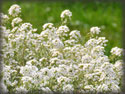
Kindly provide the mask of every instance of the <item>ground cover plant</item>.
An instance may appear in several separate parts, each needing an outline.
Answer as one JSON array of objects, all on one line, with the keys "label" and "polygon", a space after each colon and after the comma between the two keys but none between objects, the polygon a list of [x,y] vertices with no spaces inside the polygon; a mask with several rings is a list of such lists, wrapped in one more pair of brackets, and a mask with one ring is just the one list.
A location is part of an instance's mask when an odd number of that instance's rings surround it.
[{"label": "ground cover plant", "polygon": [[3,91],[10,92],[16,92],[17,94],[22,91],[26,93],[29,91],[38,90],[42,90],[43,93],[52,93],[57,92],[70,94],[74,91],[78,91],[80,93],[87,93],[92,92],[96,93],[101,92],[105,93],[108,92],[116,92],[120,93],[122,84],[122,77],[123,73],[122,68],[122,49],[117,47],[113,47],[110,52],[112,54],[109,56],[105,55],[105,48],[107,45],[108,40],[104,37],[100,37],[98,33],[101,33],[101,29],[97,26],[90,28],[89,33],[83,36],[88,39],[82,44],[82,38],[79,30],[72,30],[67,26],[70,21],[72,16],[72,12],[68,9],[63,11],[60,16],[61,21],[59,26],[55,27],[53,23],[45,23],[42,29],[43,29],[40,33],[36,33],[38,30],[32,26],[33,25],[27,22],[25,23],[21,17],[21,8],[18,4],[13,4],[9,9],[7,14],[1,13],[2,25],[0,26],[3,37],[3,46],[2,50],[3,54],[2,53],[3,61],[2,59],[3,67],[3,73],[2,86]]},{"label": "ground cover plant", "polygon": [[76,29],[78,29],[80,32],[81,30],[82,41],[85,42],[84,40],[88,38],[83,37],[89,32],[89,29],[94,26],[99,26],[101,29],[102,33],[100,33],[101,36],[105,36],[108,40],[111,40],[106,44],[108,44],[105,48],[106,52],[104,53],[109,56],[110,54],[110,49],[115,46],[122,47],[122,8],[120,3],[116,2],[102,2],[104,3],[98,2],[71,2],[73,3],[67,2],[29,2],[13,1],[15,2],[4,1],[2,7],[3,13],[7,14],[7,11],[12,4],[16,4],[15,3],[20,5],[22,9],[22,13],[21,18],[22,18],[24,22],[30,22],[33,26],[33,27],[38,29],[37,33],[38,32],[39,34],[42,30],[42,25],[43,25],[48,22],[54,23],[55,26],[60,26],[60,15],[63,10],[67,9],[71,10],[73,15],[71,21],[68,26],[71,30]]}]

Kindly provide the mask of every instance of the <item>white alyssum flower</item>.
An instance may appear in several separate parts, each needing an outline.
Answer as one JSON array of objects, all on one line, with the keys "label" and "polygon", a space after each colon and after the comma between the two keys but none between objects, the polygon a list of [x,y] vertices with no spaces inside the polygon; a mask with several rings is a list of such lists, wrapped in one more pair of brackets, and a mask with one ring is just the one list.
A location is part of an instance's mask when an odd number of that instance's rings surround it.
[{"label": "white alyssum flower", "polygon": [[25,83],[33,80],[32,79],[32,78],[28,76],[24,76],[24,78],[23,76],[21,80],[24,82],[22,83]]},{"label": "white alyssum flower", "polygon": [[80,32],[81,31],[76,30],[72,30],[74,31],[71,31],[69,35],[70,35],[70,39],[76,39],[76,40],[80,38],[81,37]]},{"label": "white alyssum flower", "polygon": [[66,37],[68,37],[68,34],[70,30],[69,29],[66,25],[64,25],[60,26],[57,30],[56,33],[59,37],[60,39],[65,40]]},{"label": "white alyssum flower", "polygon": [[101,32],[99,27],[92,27],[90,30],[91,33],[94,34],[99,34]]},{"label": "white alyssum flower", "polygon": [[115,47],[111,49],[111,53],[112,55],[121,56],[122,52],[122,49],[117,47]]},{"label": "white alyssum flower", "polygon": [[53,93],[50,89],[49,87],[44,87],[46,88],[42,87],[41,90],[43,90],[43,94],[53,94]]},{"label": "white alyssum flower", "polygon": [[66,77],[60,76],[61,77],[57,78],[57,82],[60,84],[65,84],[71,81],[70,79]]},{"label": "white alyssum flower", "polygon": [[74,90],[73,86],[70,84],[65,85],[63,87],[63,91],[65,92],[69,92]]},{"label": "white alyssum flower", "polygon": [[19,29],[21,31],[25,31],[26,32],[32,29],[32,24],[28,23],[25,23],[21,25]]},{"label": "white alyssum flower", "polygon": [[122,70],[123,66],[122,68],[123,62],[121,60],[119,60],[117,61],[116,62],[114,66],[119,70]]},{"label": "white alyssum flower", "polygon": [[8,15],[1,13],[0,12],[0,16],[2,24],[7,22],[9,19]]},{"label": "white alyssum flower", "polygon": [[58,38],[57,38],[53,40],[52,41],[53,46],[54,44],[54,48],[60,49],[64,47],[64,45],[62,41]]},{"label": "white alyssum flower", "polygon": [[[3,94],[8,92],[7,86],[3,83],[5,82],[1,82],[0,87],[1,94],[2,92]],[[2,79],[2,81],[3,81],[3,80]]]},{"label": "white alyssum flower", "polygon": [[[117,60],[113,59],[111,64],[110,60],[110,56],[105,55],[105,47],[108,40],[104,37],[100,37],[95,35],[100,33],[100,28],[96,27],[91,28],[90,32],[93,37],[90,37],[83,45],[80,41],[81,36],[80,31],[76,30],[71,30],[66,24],[73,14],[68,10],[63,11],[61,15],[62,23],[59,27],[54,27],[54,23],[47,23],[43,25],[43,29],[40,34],[34,32],[38,30],[33,28],[32,24],[28,23],[23,23],[23,20],[18,16],[21,11],[20,7],[17,5],[12,5],[9,10],[9,14],[2,18],[2,20],[10,18],[14,18],[9,21],[3,22],[0,27],[2,34],[3,32],[2,47],[2,56],[3,72],[2,70],[3,75],[3,79],[2,89],[14,92],[18,94],[23,92],[27,93],[29,91],[33,89],[38,90],[42,90],[42,93],[53,93],[59,90],[59,93],[64,93],[73,94],[73,91],[77,91],[80,93],[89,93],[93,91],[95,93],[102,92],[106,93],[109,92],[109,94],[113,91],[120,93],[122,85],[123,69],[122,67],[123,63],[120,56],[122,55],[122,49],[117,47],[111,49],[111,57],[118,56]],[[8,23],[9,25],[11,21],[12,28],[8,28]]]},{"label": "white alyssum flower", "polygon": [[16,87],[16,92],[14,93],[19,94],[21,94],[21,92],[25,94],[29,91],[24,87],[22,86],[20,87]]},{"label": "white alyssum flower", "polygon": [[49,29],[50,27],[50,29],[53,28],[53,23],[47,23],[43,25],[43,30]]},{"label": "white alyssum flower", "polygon": [[18,17],[13,19],[11,24],[13,28],[16,24],[18,24],[22,22],[22,19]]},{"label": "white alyssum flower", "polygon": [[71,13],[69,10],[65,10],[61,13],[60,17],[63,18],[67,17],[68,15],[69,19],[72,15],[72,11]]},{"label": "white alyssum flower", "polygon": [[17,16],[21,13],[21,9],[19,5],[15,4],[11,6],[8,11],[10,13],[8,14],[14,17]]},{"label": "white alyssum flower", "polygon": [[71,19],[72,14],[73,13],[68,10],[64,10],[61,14],[60,16],[63,23],[66,24],[68,21],[69,20]]}]

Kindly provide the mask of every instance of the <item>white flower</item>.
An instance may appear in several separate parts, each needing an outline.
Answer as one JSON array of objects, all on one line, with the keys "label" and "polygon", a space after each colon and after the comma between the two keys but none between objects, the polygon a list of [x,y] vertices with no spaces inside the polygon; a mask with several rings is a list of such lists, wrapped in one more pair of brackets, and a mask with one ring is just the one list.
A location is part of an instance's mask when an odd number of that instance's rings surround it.
[{"label": "white flower", "polygon": [[96,46],[97,44],[97,40],[93,38],[91,39],[90,39],[85,43],[85,47],[87,47]]},{"label": "white flower", "polygon": [[19,28],[17,26],[15,27],[10,31],[14,33],[17,31],[18,31]]},{"label": "white flower", "polygon": [[75,90],[74,89],[72,85],[70,84],[65,85],[63,87],[63,91],[68,92]]},{"label": "white flower", "polygon": [[87,55],[81,57],[83,58],[81,59],[82,63],[88,63],[92,60],[91,56]]},{"label": "white flower", "polygon": [[120,87],[118,85],[114,84],[112,84],[111,87],[112,91],[116,93],[118,93],[120,91]]},{"label": "white flower", "polygon": [[19,86],[21,87],[16,87],[16,92],[14,93],[19,94],[21,94],[21,92],[25,94],[29,91],[23,86]]},{"label": "white flower", "polygon": [[27,60],[26,64],[32,66],[34,64],[35,65],[36,64],[37,66],[38,62],[36,59],[33,59],[28,61]]},{"label": "white flower", "polygon": [[61,63],[59,59],[55,57],[56,58],[51,58],[50,61],[51,65],[56,64],[60,64]]},{"label": "white flower", "polygon": [[60,84],[65,84],[70,82],[71,80],[68,78],[63,76],[59,76],[61,77],[57,78],[57,82]]},{"label": "white flower", "polygon": [[71,12],[68,10],[64,10],[61,14],[61,18],[64,18],[68,16],[70,18],[72,16],[72,12]]},{"label": "white flower", "polygon": [[93,90],[93,86],[91,85],[86,85],[84,88],[87,90]]},{"label": "white flower", "polygon": [[122,70],[122,68],[123,62],[121,60],[117,60],[119,61],[116,61],[114,65],[118,70]]},{"label": "white flower", "polygon": [[68,32],[70,31],[68,27],[66,25],[62,25],[64,26],[61,26],[57,29],[56,34],[58,35],[60,39],[65,40],[65,37],[68,37]]},{"label": "white flower", "polygon": [[38,60],[41,62],[46,62],[47,60],[48,59],[44,57]]},{"label": "white flower", "polygon": [[24,76],[24,78],[23,76],[21,80],[23,81],[23,83],[29,82],[27,81],[32,81],[32,78],[28,76]]},{"label": "white flower", "polygon": [[69,19],[70,21],[72,15],[72,14],[73,13],[68,10],[64,10],[61,14],[60,16],[62,21],[64,22],[62,23],[67,23]]},{"label": "white flower", "polygon": [[27,32],[31,30],[32,30],[32,25],[29,23],[23,23],[19,29],[21,32],[23,31]]},{"label": "white flower", "polygon": [[77,40],[81,37],[80,32],[81,31],[76,30],[72,30],[74,31],[71,31],[69,35],[70,35],[70,39],[76,39]]},{"label": "white flower", "polygon": [[108,86],[105,84],[101,84],[103,85],[98,86],[97,90],[99,91],[97,92],[101,92],[108,91],[109,90]]},{"label": "white flower", "polygon": [[10,13],[8,14],[14,17],[17,16],[21,13],[21,9],[19,5],[15,4],[10,7],[8,12]]},{"label": "white flower", "polygon": [[54,44],[54,48],[59,49],[63,48],[64,46],[63,42],[58,38],[57,38],[53,40],[52,41],[53,46]]},{"label": "white flower", "polygon": [[115,47],[111,49],[111,53],[112,55],[121,56],[122,52],[122,49],[117,47]]},{"label": "white flower", "polygon": [[105,37],[99,37],[97,43],[98,44],[104,46],[102,45],[106,46],[106,44],[108,41],[108,39],[107,41]]},{"label": "white flower", "polygon": [[53,93],[49,87],[44,87],[46,88],[42,87],[41,89],[43,92],[41,93],[48,94],[53,94]]},{"label": "white flower", "polygon": [[35,72],[39,71],[37,70],[39,69],[35,66],[29,65],[25,65],[25,66],[20,68],[20,73],[25,76],[33,76]]},{"label": "white flower", "polygon": [[52,57],[56,57],[62,59],[63,59],[63,54],[56,49],[52,49],[51,51],[50,49],[52,56]]},{"label": "white flower", "polygon": [[[9,10],[10,14],[2,18],[8,19],[8,17],[13,18],[7,21],[0,26],[1,32],[3,33],[2,44],[2,52],[1,57],[2,55],[3,72],[2,70],[3,76],[3,82],[5,86],[2,85],[5,90],[11,86],[13,88],[7,89],[17,93],[27,91],[25,92],[32,90],[33,88],[44,91],[42,93],[54,93],[51,91],[61,91],[58,93],[66,93],[71,94],[75,91],[79,91],[81,93],[89,93],[93,90],[95,93],[102,92],[113,91],[120,92],[121,90],[123,71],[122,66],[123,61],[118,57],[116,62],[114,59],[115,64],[111,64],[109,56],[105,55],[105,47],[108,40],[104,37],[96,37],[94,36],[89,39],[83,45],[79,40],[81,36],[79,31],[75,30],[71,31],[68,26],[64,25],[71,18],[72,14],[69,10],[62,11],[61,17],[63,22],[61,26],[57,27],[53,27],[53,23],[47,23],[43,25],[43,30],[40,34],[33,32],[37,30],[32,28],[32,24],[28,23],[22,23],[22,19],[18,17],[19,13],[21,12],[19,7],[17,5],[13,5]],[[122,49],[117,47],[116,47],[111,50],[111,56],[114,55],[121,56]],[[97,26],[90,29],[91,34],[99,34],[100,30]],[[12,21],[12,25],[11,29],[8,29],[8,25],[10,21]],[[17,12],[12,13],[16,10]],[[7,22],[7,27],[6,25]]]},{"label": "white flower", "polygon": [[78,42],[76,40],[72,39],[71,40],[67,40],[64,42],[65,46],[73,46]]},{"label": "white flower", "polygon": [[8,92],[8,91],[7,87],[4,83],[3,81],[0,85],[1,94],[2,92],[3,94]]},{"label": "white flower", "polygon": [[69,32],[69,28],[65,25],[64,26],[60,26],[58,30],[56,31],[60,33],[61,32]]},{"label": "white flower", "polygon": [[12,26],[13,27],[18,24],[22,22],[22,19],[18,17],[13,19],[11,24]]},{"label": "white flower", "polygon": [[92,56],[94,55],[98,56],[99,54],[100,56],[104,55],[104,47],[102,46],[95,46],[92,50],[91,52]]},{"label": "white flower", "polygon": [[2,13],[0,13],[0,16],[2,24],[7,22],[9,19],[8,15],[6,15]]},{"label": "white flower", "polygon": [[51,23],[47,23],[43,25],[43,30],[50,29],[54,28],[53,27],[53,24]]},{"label": "white flower", "polygon": [[101,28],[96,27],[92,27],[90,30],[91,33],[94,34],[99,34],[101,32],[100,29]]},{"label": "white flower", "polygon": [[118,75],[118,76],[122,76],[124,74],[123,67],[123,61],[119,60],[115,62],[114,67]]}]

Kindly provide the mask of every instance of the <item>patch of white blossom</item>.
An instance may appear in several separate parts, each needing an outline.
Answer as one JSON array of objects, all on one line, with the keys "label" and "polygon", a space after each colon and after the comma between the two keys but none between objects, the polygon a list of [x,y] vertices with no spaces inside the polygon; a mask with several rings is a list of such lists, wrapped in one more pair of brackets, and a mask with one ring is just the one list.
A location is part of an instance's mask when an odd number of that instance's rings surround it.
[{"label": "patch of white blossom", "polygon": [[101,32],[99,27],[92,27],[90,30],[91,33],[94,34],[99,34]]},{"label": "patch of white blossom", "polygon": [[61,14],[61,18],[65,18],[66,16],[71,17],[72,16],[72,12],[71,12],[68,10],[64,10]]},{"label": "patch of white blossom", "polygon": [[[8,24],[2,24],[0,27],[1,31],[3,34],[3,47],[2,52],[3,52],[2,56],[3,58],[2,62],[3,66],[3,82],[2,87],[3,85],[2,91],[14,91],[18,94],[20,92],[24,92],[26,93],[31,90],[42,90],[43,94],[50,93],[52,94],[57,91],[64,93],[72,94],[73,91],[77,91],[83,93],[87,93],[92,91],[96,93],[101,92],[110,92],[114,91],[119,92],[121,91],[121,83],[123,74],[122,69],[122,60],[118,60],[113,63],[110,63],[110,58],[105,55],[105,47],[108,40],[105,39],[105,37],[98,37],[98,36],[88,39],[85,44],[81,44],[80,40],[81,38],[80,31],[76,30],[70,30],[68,26],[64,24],[58,27],[54,27],[53,23],[47,23],[43,25],[43,31],[39,34],[35,33],[36,29],[32,27],[32,24],[28,23],[23,23],[22,19],[18,17],[18,16],[21,11],[20,5],[12,5],[9,10],[9,15],[11,19],[11,26],[9,29],[6,25]],[[70,18],[73,14],[68,10],[64,10],[61,15],[61,19],[66,19],[62,21],[68,21],[66,17]],[[111,50],[112,55],[121,56],[122,51],[121,48],[116,47]],[[93,34],[99,34],[100,30],[98,27],[92,27],[90,31]],[[8,15],[4,15],[1,19],[8,20]]]},{"label": "patch of white blossom", "polygon": [[20,24],[22,21],[22,19],[18,17],[13,19],[11,25],[12,23],[12,27],[15,27],[16,24]]},{"label": "patch of white blossom", "polygon": [[111,49],[111,53],[112,55],[121,56],[122,54],[122,49],[117,47],[115,47]]},{"label": "patch of white blossom", "polygon": [[19,5],[15,4],[13,5],[9,8],[8,13],[10,16],[14,17],[18,16],[21,12],[21,7]]},{"label": "patch of white blossom", "polygon": [[68,22],[71,18],[72,14],[73,13],[68,10],[64,10],[61,14],[60,16],[62,21],[64,24]]}]

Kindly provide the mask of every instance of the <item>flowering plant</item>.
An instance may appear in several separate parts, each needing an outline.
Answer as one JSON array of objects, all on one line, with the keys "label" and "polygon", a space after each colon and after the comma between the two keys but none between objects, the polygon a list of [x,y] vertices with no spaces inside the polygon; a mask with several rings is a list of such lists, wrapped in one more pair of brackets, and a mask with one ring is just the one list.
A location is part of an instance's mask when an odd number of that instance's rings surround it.
[{"label": "flowering plant", "polygon": [[47,23],[43,25],[43,29],[40,34],[36,33],[38,29],[33,28],[31,23],[24,23],[20,17],[21,9],[19,5],[15,4],[10,7],[7,15],[1,13],[2,24],[1,24],[0,28],[3,35],[2,44],[2,54],[3,74],[1,86],[3,92],[17,92],[15,93],[23,92],[27,93],[27,92],[35,90],[40,90],[44,93],[54,94],[52,93],[57,92],[66,93],[70,94],[74,91],[79,91],[77,92],[82,93],[95,92],[93,93],[103,92],[105,93],[114,91],[120,93],[121,89],[123,72],[122,69],[122,61],[121,57],[122,49],[117,47],[111,48],[111,56],[107,57],[104,53],[106,44],[108,41],[105,37],[99,37],[98,35],[101,31],[99,27],[91,27],[89,34],[88,32],[89,38],[83,45],[81,42],[81,38],[80,31],[76,30],[70,30],[67,24],[71,19],[72,13],[68,10],[63,11],[61,15],[62,25],[58,27],[54,27],[54,23]]}]

